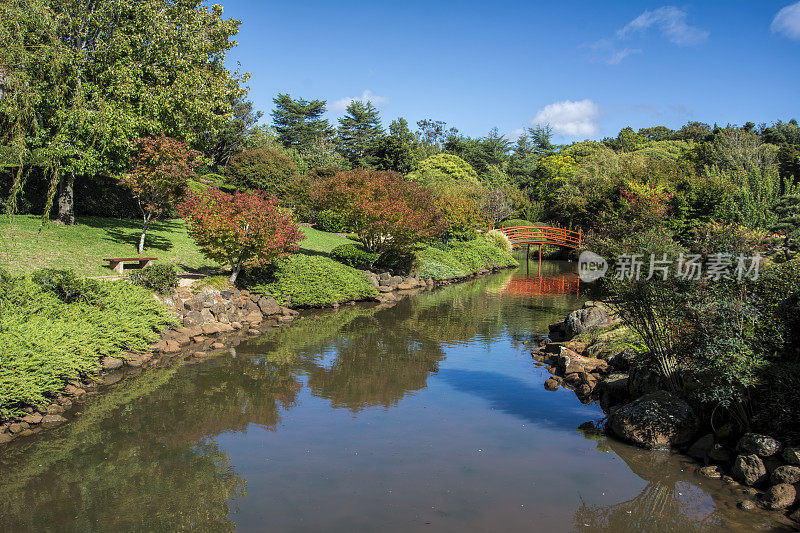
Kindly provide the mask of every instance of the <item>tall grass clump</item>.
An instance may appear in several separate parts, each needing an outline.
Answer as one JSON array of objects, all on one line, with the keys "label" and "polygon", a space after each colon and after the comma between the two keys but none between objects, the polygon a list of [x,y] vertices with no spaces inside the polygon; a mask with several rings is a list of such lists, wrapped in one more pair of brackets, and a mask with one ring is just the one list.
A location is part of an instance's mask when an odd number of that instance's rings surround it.
[{"label": "tall grass clump", "polygon": [[501,231],[494,229],[489,231],[486,235],[486,239],[500,249],[508,253],[512,253],[512,245],[508,237]]}]

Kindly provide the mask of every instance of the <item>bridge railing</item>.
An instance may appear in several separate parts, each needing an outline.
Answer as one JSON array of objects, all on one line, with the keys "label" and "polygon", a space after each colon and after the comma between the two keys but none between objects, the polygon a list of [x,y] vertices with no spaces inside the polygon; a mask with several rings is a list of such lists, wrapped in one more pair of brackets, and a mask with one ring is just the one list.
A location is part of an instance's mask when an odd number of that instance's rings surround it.
[{"label": "bridge railing", "polygon": [[582,233],[580,229],[577,231],[562,228],[542,226],[513,226],[515,227],[497,228],[507,236],[513,245],[536,244],[551,244],[574,248],[580,247],[582,243]]}]

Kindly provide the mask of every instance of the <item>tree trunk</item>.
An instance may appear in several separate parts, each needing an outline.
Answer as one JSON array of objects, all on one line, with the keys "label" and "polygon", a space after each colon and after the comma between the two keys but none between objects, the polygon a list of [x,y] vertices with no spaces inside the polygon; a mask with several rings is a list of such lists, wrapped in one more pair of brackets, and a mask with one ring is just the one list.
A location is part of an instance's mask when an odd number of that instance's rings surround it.
[{"label": "tree trunk", "polygon": [[146,216],[144,218],[143,227],[138,246],[138,254],[140,255],[143,253],[144,249],[146,234],[148,228],[151,221],[150,217]]},{"label": "tree trunk", "polygon": [[74,187],[75,177],[74,173],[68,173],[61,182],[58,198],[58,220],[65,225],[75,225],[74,208]]},{"label": "tree trunk", "polygon": [[241,263],[237,264],[232,264],[232,270],[231,274],[229,278],[229,282],[233,285],[234,285],[239,274],[241,269]]}]

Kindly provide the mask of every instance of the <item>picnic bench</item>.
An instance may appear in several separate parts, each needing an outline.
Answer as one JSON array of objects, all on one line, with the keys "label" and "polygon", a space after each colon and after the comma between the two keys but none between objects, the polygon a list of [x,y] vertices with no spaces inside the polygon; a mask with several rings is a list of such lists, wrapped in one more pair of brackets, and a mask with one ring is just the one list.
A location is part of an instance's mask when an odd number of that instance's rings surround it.
[{"label": "picnic bench", "polygon": [[135,262],[139,264],[138,268],[143,268],[151,265],[153,261],[158,259],[152,257],[148,258],[144,258],[107,258],[103,260],[109,262],[109,265],[112,270],[121,275],[124,273],[124,264]]}]

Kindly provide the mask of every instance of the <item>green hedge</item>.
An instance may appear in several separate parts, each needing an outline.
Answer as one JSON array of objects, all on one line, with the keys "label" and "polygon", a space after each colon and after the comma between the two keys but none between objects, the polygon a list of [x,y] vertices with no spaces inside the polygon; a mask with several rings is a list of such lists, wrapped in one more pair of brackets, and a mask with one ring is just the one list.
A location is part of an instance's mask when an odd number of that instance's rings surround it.
[{"label": "green hedge", "polygon": [[380,254],[364,250],[360,245],[354,243],[352,244],[346,244],[338,246],[330,252],[330,257],[339,262],[351,267],[361,269],[370,269],[375,262],[379,258]]},{"label": "green hedge", "polygon": [[246,270],[239,283],[255,293],[273,296],[277,301],[284,304],[289,303],[293,306],[312,306],[337,303],[353,300],[362,300],[378,294],[364,273],[327,257],[301,254],[297,254],[278,261],[270,267]]},{"label": "green hedge", "polygon": [[[90,373],[99,366],[98,360],[104,356],[120,356],[124,350],[144,351],[157,339],[159,330],[176,323],[167,308],[155,300],[151,292],[143,288],[120,282],[91,282],[90,297],[73,298],[60,293],[58,279],[53,283],[45,282],[45,289],[30,278],[14,278],[4,275],[0,282],[0,391],[0,419],[20,415],[24,406],[47,403],[49,395],[61,390],[67,381]],[[76,285],[70,276],[62,276],[70,289]],[[50,281],[59,276],[46,276]]]},{"label": "green hedge", "polygon": [[500,227],[504,227],[527,226],[536,226],[537,223],[522,219],[508,219],[510,220],[503,221],[500,225]]},{"label": "green hedge", "polygon": [[178,287],[178,278],[176,269],[173,265],[167,264],[159,264],[146,267],[140,270],[132,271],[128,276],[132,283],[162,294],[166,294]]},{"label": "green hedge", "polygon": [[343,215],[335,211],[327,210],[317,212],[316,216],[315,229],[326,232],[335,233],[346,233],[350,231],[350,229],[345,220]]},{"label": "green hedge", "polygon": [[445,247],[427,247],[417,252],[414,270],[423,279],[431,278],[439,280],[458,278],[473,274],[484,268],[500,268],[517,266],[518,263],[511,254],[484,238],[479,238],[471,241],[455,242]]}]

